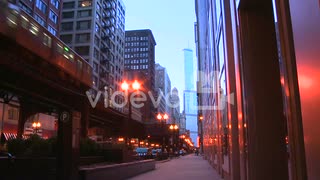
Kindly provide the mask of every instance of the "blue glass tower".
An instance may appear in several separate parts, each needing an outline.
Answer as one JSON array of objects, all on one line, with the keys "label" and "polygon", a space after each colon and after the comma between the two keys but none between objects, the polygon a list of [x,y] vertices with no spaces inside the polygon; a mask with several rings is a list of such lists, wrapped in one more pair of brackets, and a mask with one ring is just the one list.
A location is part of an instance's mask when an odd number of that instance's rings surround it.
[{"label": "blue glass tower", "polygon": [[194,66],[193,57],[193,51],[190,49],[184,49],[184,61],[185,67],[184,65],[185,75],[185,80],[184,101],[184,109],[186,116],[186,129],[191,131],[190,132],[190,136],[194,144],[197,146],[198,142],[197,143],[198,137],[198,133],[197,116],[198,118],[197,109],[197,95],[195,87],[195,76],[194,70],[195,70]]}]

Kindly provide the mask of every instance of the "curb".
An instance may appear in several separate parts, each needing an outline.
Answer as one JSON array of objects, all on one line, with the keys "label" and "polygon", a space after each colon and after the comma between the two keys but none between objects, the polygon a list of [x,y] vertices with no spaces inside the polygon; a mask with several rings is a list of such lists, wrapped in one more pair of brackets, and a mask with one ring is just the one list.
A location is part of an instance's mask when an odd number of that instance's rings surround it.
[{"label": "curb", "polygon": [[156,161],[156,163],[164,163],[170,161],[170,159],[166,159],[168,160]]}]

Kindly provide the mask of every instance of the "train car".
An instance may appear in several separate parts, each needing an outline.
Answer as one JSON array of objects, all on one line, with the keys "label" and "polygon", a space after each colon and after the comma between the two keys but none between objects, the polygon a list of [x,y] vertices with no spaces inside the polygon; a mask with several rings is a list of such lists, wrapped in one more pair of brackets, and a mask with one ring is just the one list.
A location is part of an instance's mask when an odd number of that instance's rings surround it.
[{"label": "train car", "polygon": [[16,43],[29,50],[38,56],[47,61],[53,65],[58,67],[73,77],[89,87],[92,87],[92,67],[79,55],[62,42],[62,41],[50,33],[47,29],[42,26],[35,20],[18,7],[10,3],[1,0],[0,19],[0,33],[9,38],[15,41]]}]

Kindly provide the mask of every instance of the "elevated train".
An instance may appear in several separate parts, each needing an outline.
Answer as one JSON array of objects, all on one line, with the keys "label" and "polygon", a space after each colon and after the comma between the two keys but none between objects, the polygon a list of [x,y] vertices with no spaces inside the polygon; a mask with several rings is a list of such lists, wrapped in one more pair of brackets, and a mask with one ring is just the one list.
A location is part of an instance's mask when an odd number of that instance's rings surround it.
[{"label": "elevated train", "polygon": [[1,36],[7,37],[14,41],[19,45],[29,50],[38,56],[67,73],[72,77],[89,87],[92,87],[93,82],[92,79],[92,67],[79,55],[71,49],[55,36],[50,33],[46,28],[42,26],[35,20],[29,15],[22,10],[17,6],[10,3],[4,0],[0,0],[0,32]]}]

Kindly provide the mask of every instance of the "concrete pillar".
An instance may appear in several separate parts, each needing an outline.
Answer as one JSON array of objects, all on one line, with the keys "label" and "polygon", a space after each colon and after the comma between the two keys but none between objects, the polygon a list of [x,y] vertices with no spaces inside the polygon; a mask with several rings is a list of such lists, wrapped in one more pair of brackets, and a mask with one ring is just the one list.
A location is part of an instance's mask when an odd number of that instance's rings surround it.
[{"label": "concrete pillar", "polygon": [[86,138],[88,134],[89,123],[90,109],[89,104],[85,102],[84,102],[82,107],[81,116],[81,127],[80,138]]},{"label": "concrete pillar", "polygon": [[76,138],[73,132],[73,121],[72,112],[68,111],[60,111],[59,114],[58,126],[58,130],[57,153],[57,161],[56,165],[57,171],[57,179],[62,180],[60,179],[69,180],[74,180],[78,178],[77,176],[78,174],[77,166],[79,158],[79,154],[75,154],[74,147],[76,142]]},{"label": "concrete pillar", "polygon": [[277,44],[276,39],[275,27],[272,3],[272,0],[265,0],[258,2],[249,0],[244,4],[240,5],[240,13],[241,45],[242,57],[241,61],[242,67],[244,103],[245,114],[244,118],[247,123],[247,135],[248,139],[247,143],[248,157],[248,179],[253,180],[262,180],[279,179],[284,180],[288,179],[288,165],[285,138],[285,121],[283,113],[283,105],[280,79],[280,75]]}]

